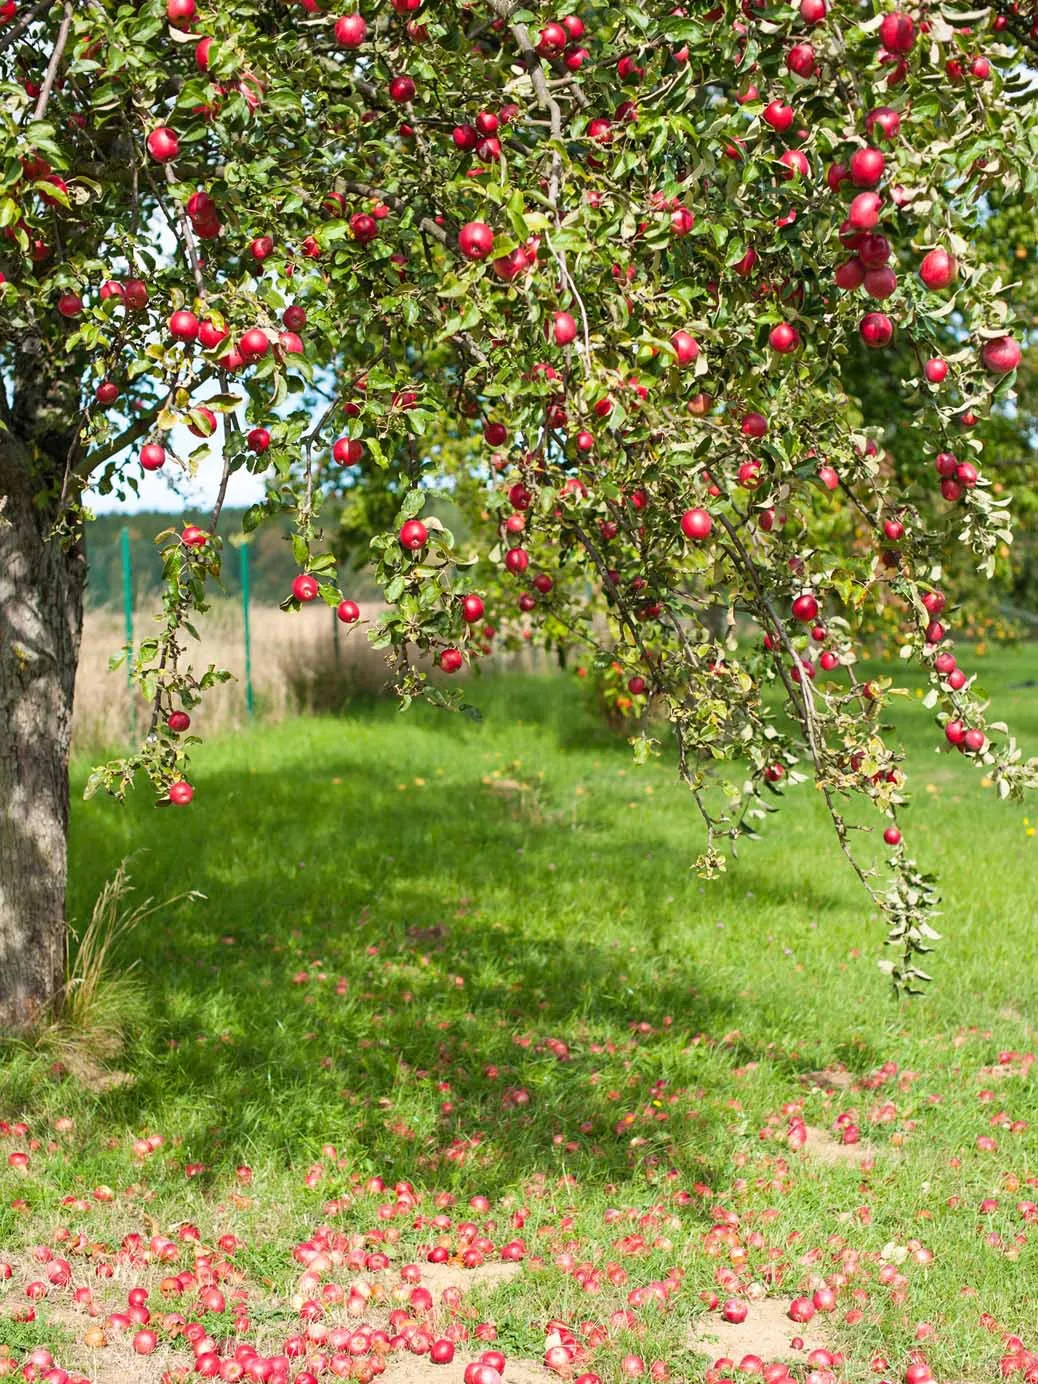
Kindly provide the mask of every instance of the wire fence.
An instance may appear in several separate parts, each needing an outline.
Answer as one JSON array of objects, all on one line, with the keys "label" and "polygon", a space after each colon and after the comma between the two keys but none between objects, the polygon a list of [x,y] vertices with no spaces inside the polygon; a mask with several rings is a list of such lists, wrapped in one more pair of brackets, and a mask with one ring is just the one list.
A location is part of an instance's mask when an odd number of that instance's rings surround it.
[{"label": "wire fence", "polygon": [[[294,614],[283,612],[273,600],[257,600],[252,544],[246,542],[230,552],[222,588],[198,625],[199,641],[191,641],[188,656],[196,670],[211,665],[231,672],[231,680],[207,692],[202,706],[192,713],[195,727],[208,733],[236,730],[255,719],[274,720],[300,712],[336,712],[360,699],[373,700],[386,695],[389,676],[384,653],[371,647],[365,631],[386,607],[380,601],[360,602],[361,622],[346,627],[324,603],[316,602]],[[135,651],[141,639],[150,637],[159,607],[159,589],[153,580],[151,553],[137,542],[127,526],[90,551],[89,595],[76,691],[75,737],[79,749],[115,748],[135,741],[150,713],[133,682],[129,658],[124,673],[112,674],[111,658]],[[532,644],[515,653],[498,652],[479,661],[480,672],[491,676],[514,672],[542,673],[557,670],[557,658]]]}]

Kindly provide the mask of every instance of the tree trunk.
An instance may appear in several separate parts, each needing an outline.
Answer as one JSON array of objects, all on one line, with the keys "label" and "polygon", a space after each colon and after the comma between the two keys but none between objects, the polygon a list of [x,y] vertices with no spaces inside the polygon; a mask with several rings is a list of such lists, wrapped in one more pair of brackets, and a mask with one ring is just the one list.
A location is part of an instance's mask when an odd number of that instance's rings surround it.
[{"label": "tree trunk", "polygon": [[75,676],[81,643],[85,562],[79,538],[64,540],[53,531],[58,508],[56,497],[48,503],[42,478],[28,448],[0,428],[0,1030],[24,1030],[46,1015],[59,997],[64,977],[66,950],[65,903],[69,799],[68,766]]}]

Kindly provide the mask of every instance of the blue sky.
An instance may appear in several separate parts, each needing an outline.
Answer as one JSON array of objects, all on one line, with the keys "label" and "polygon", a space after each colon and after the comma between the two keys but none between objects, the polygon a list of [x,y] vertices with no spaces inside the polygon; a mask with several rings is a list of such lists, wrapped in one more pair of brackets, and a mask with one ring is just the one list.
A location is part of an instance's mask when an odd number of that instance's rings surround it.
[{"label": "blue sky", "polygon": [[[191,507],[211,508],[216,496],[221,472],[221,460],[215,454],[202,461],[195,476],[185,481],[181,469],[169,463],[161,472],[141,473],[139,495],[120,500],[115,495],[99,496],[88,490],[85,502],[96,513],[130,513],[155,510],[176,513]],[[230,477],[226,501],[228,507],[245,507],[263,498],[264,486],[262,478],[243,470]]]}]

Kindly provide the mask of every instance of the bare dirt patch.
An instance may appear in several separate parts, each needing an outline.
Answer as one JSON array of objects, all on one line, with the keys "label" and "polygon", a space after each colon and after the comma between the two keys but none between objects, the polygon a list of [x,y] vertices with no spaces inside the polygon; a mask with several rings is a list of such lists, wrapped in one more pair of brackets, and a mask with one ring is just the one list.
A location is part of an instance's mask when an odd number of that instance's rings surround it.
[{"label": "bare dirt patch", "polygon": [[52,1071],[55,1076],[69,1078],[81,1088],[96,1094],[102,1094],[110,1090],[135,1085],[136,1077],[132,1074],[106,1067],[84,1052],[67,1051]]},{"label": "bare dirt patch", "polygon": [[855,1084],[856,1080],[855,1075],[841,1065],[832,1065],[820,1070],[804,1074],[800,1079],[805,1085],[827,1091],[843,1091],[851,1089]]},{"label": "bare dirt patch", "polygon": [[422,1264],[421,1269],[421,1285],[428,1289],[436,1299],[446,1288],[455,1287],[465,1293],[477,1288],[493,1289],[515,1278],[521,1271],[521,1264],[517,1262],[495,1262],[486,1263],[474,1268],[445,1264]]},{"label": "bare dirt patch", "polygon": [[[383,1384],[444,1384],[445,1377],[454,1380],[460,1379],[467,1364],[478,1359],[478,1355],[456,1355],[449,1368],[434,1364],[425,1356],[404,1355],[393,1356],[381,1378]],[[557,1384],[558,1376],[550,1372],[539,1362],[515,1359],[508,1356],[504,1378],[508,1384]]]},{"label": "bare dirt patch", "polygon": [[871,1162],[875,1155],[875,1150],[873,1146],[863,1141],[850,1144],[844,1144],[827,1131],[818,1127],[806,1126],[807,1138],[802,1150],[805,1154],[819,1162],[834,1166],[841,1165],[861,1168],[865,1164]]},{"label": "bare dirt patch", "polygon": [[177,1353],[163,1345],[149,1356],[144,1357],[134,1353],[128,1339],[94,1350],[81,1345],[77,1347],[72,1361],[58,1360],[66,1368],[71,1364],[82,1372],[95,1384],[153,1384],[165,1371],[179,1367],[192,1369],[193,1357],[189,1350]]},{"label": "bare dirt patch", "polygon": [[[766,1362],[799,1359],[814,1349],[829,1349],[823,1328],[817,1325],[818,1317],[806,1325],[792,1322],[787,1315],[789,1304],[781,1299],[767,1298],[750,1304],[746,1321],[738,1325],[727,1322],[717,1313],[697,1319],[691,1327],[688,1342],[689,1349],[712,1358],[730,1357],[737,1363],[746,1354],[757,1355]],[[790,1343],[795,1337],[804,1340],[803,1351],[794,1350]]]},{"label": "bare dirt patch", "polygon": [[980,1068],[977,1073],[978,1078],[986,1082],[995,1082],[1017,1077],[1027,1078],[1035,1060],[1034,1055],[1029,1053],[1009,1061],[1003,1062]]}]

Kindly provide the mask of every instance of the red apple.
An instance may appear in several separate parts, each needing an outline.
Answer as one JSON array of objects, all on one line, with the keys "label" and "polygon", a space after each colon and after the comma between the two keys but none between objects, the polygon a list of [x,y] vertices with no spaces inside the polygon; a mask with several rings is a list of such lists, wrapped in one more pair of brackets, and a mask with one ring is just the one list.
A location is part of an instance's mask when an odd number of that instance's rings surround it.
[{"label": "red apple", "polygon": [[179,139],[176,134],[170,127],[160,126],[150,132],[146,141],[148,151],[153,160],[160,163],[167,163],[177,158],[180,151]]},{"label": "red apple", "polygon": [[684,330],[676,330],[671,337],[671,343],[674,349],[678,364],[684,366],[693,363],[699,355],[699,347],[694,337],[688,332]]},{"label": "red apple", "polygon": [[399,104],[406,104],[412,101],[416,94],[416,84],[410,76],[402,74],[393,78],[390,82],[388,90],[390,99]]},{"label": "red apple", "polygon": [[848,166],[851,179],[858,188],[875,188],[881,180],[885,169],[885,156],[878,148],[866,146],[855,151],[850,158]]},{"label": "red apple", "polygon": [[878,224],[882,201],[879,195],[871,190],[857,194],[852,201],[848,210],[848,220],[851,226],[858,230],[870,230]]},{"label": "red apple", "polygon": [[807,80],[815,74],[816,68],[815,52],[813,46],[806,42],[801,42],[794,45],[789,51],[786,58],[786,64],[789,71],[803,79]]},{"label": "red apple", "polygon": [[335,461],[341,465],[358,465],[364,457],[364,446],[362,440],[340,437],[333,445],[332,454]]},{"label": "red apple", "polygon": [[924,372],[928,381],[935,384],[941,383],[947,377],[948,371],[947,362],[937,356],[926,361]]},{"label": "red apple", "polygon": [[810,593],[805,593],[795,598],[792,604],[792,614],[796,620],[806,623],[812,623],[818,614],[819,604],[814,595]]},{"label": "red apple", "polygon": [[778,161],[785,171],[783,175],[787,180],[797,176],[804,178],[808,177],[810,173],[810,164],[805,154],[800,150],[784,150]]},{"label": "red apple", "polygon": [[340,17],[336,22],[334,31],[336,41],[340,46],[351,49],[359,48],[363,43],[367,35],[367,24],[363,17],[359,14],[354,13]]},{"label": "red apple", "polygon": [[915,42],[915,24],[911,17],[899,11],[886,14],[881,23],[879,33],[882,44],[890,53],[901,54],[910,52]]},{"label": "red apple", "polygon": [[900,132],[901,124],[901,116],[895,109],[888,107],[879,107],[870,111],[866,117],[866,130],[870,138],[876,139],[881,135],[888,140],[894,141]]},{"label": "red apple", "polygon": [[270,340],[266,332],[262,328],[255,327],[249,329],[244,333],[239,342],[239,348],[244,357],[255,359],[265,354],[270,349]]},{"label": "red apple", "polygon": [[776,325],[770,331],[768,340],[771,348],[778,353],[783,354],[791,353],[797,350],[801,343],[800,335],[795,327],[788,323],[783,322]]},{"label": "red apple", "polygon": [[957,263],[953,256],[940,247],[927,253],[921,262],[919,268],[919,276],[926,287],[934,291],[946,288],[953,282],[957,274]]},{"label": "red apple", "polygon": [[198,319],[193,312],[186,310],[180,310],[172,313],[168,323],[170,333],[176,340],[189,341],[197,338],[200,324]]},{"label": "red apple", "polygon": [[1012,371],[1019,365],[1022,355],[1021,347],[1012,337],[1004,336],[984,342],[981,353],[981,359],[988,372],[995,374],[1003,374]]},{"label": "red apple", "polygon": [[777,132],[784,133],[792,126],[794,119],[793,108],[776,99],[771,101],[762,112],[762,119]]},{"label": "red apple", "polygon": [[743,434],[747,436],[760,439],[765,436],[768,430],[768,424],[766,418],[760,413],[750,411],[743,416],[740,427]]},{"label": "red apple", "polygon": [[894,328],[891,319],[884,313],[872,312],[865,315],[859,327],[859,331],[862,339],[867,346],[873,349],[882,348],[890,344],[893,336]]},{"label": "red apple", "polygon": [[866,293],[871,297],[878,300],[885,300],[893,294],[897,286],[897,279],[893,270],[888,265],[879,268],[866,270],[864,277],[864,285]]},{"label": "red apple", "polygon": [[560,311],[554,313],[552,320],[552,332],[557,345],[563,346],[572,342],[577,336],[577,323],[569,312]]},{"label": "red apple", "polygon": [[123,300],[127,308],[134,311],[141,311],[147,306],[149,299],[149,292],[147,284],[139,278],[129,278],[124,281],[123,288]]},{"label": "red apple", "polygon": [[294,598],[302,603],[312,602],[318,595],[318,582],[311,574],[301,573],[293,581],[291,590]]},{"label": "red apple", "polygon": [[844,262],[837,266],[834,272],[834,280],[840,289],[846,291],[853,291],[863,284],[866,272],[860,259],[856,257]]},{"label": "red apple", "polygon": [[[140,1355],[148,1355],[154,1352],[158,1345],[158,1335],[154,1330],[142,1329],[135,1333],[132,1342],[134,1352]],[[172,801],[172,787],[169,794]],[[191,1],[193,10],[193,0]]]},{"label": "red apple", "polygon": [[404,549],[411,552],[418,552],[426,545],[428,538],[428,530],[425,524],[419,520],[413,519],[405,522],[399,532],[399,542]]},{"label": "red apple", "polygon": [[482,222],[470,222],[461,227],[458,237],[458,247],[464,257],[472,261],[482,261],[490,254],[493,246],[494,234],[490,226]]},{"label": "red apple", "polygon": [[203,348],[207,350],[213,350],[228,338],[229,332],[227,326],[219,326],[210,319],[205,319],[200,322],[198,332],[198,339]]},{"label": "red apple", "polygon": [[706,510],[701,508],[693,508],[684,512],[681,519],[681,529],[687,539],[698,542],[708,538],[712,530],[713,523],[712,518]]}]

